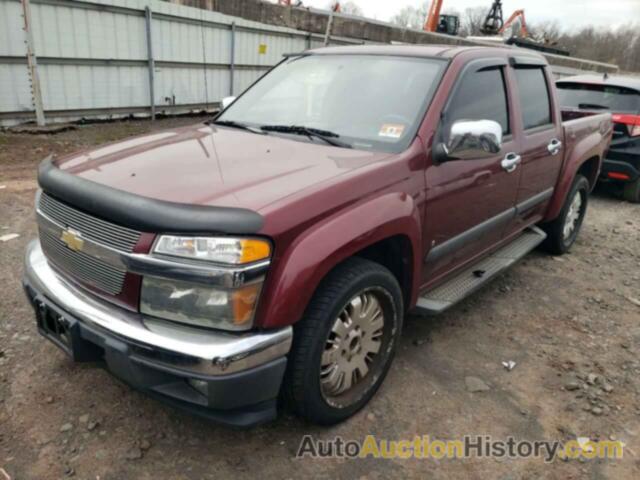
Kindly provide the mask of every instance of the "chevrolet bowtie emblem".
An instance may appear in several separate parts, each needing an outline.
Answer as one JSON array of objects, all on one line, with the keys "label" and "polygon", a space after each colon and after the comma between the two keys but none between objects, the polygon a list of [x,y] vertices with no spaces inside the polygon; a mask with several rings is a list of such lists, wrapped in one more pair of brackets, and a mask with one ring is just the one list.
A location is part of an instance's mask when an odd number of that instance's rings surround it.
[{"label": "chevrolet bowtie emblem", "polygon": [[74,251],[81,251],[84,245],[84,241],[81,237],[79,233],[70,229],[68,229],[63,231],[61,237],[61,241],[70,249]]}]

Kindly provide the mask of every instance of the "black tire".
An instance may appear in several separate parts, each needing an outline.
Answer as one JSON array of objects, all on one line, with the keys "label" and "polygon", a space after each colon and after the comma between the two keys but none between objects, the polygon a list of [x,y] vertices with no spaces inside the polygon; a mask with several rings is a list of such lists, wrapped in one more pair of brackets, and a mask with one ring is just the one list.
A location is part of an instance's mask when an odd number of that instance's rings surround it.
[{"label": "black tire", "polygon": [[[354,257],[335,268],[323,281],[315,293],[302,318],[294,327],[294,336],[283,387],[283,396],[288,408],[301,417],[316,424],[329,425],[344,421],[363,407],[374,395],[383,381],[390,367],[401,332],[404,313],[402,292],[396,279],[388,269],[372,261]],[[371,368],[352,388],[353,398],[341,405],[326,397],[321,386],[321,362],[334,322],[353,298],[364,293],[373,294],[378,301],[384,316],[384,324],[380,349],[370,364]]]},{"label": "black tire", "polygon": [[632,182],[625,183],[623,193],[625,200],[632,203],[640,203],[640,178]]},{"label": "black tire", "polygon": [[[589,182],[583,175],[577,175],[570,190],[560,213],[556,219],[546,224],[540,225],[547,234],[547,238],[543,244],[543,248],[553,255],[561,255],[566,253],[570,250],[578,235],[587,211],[590,188]],[[565,237],[564,230],[565,225],[569,211],[576,195],[581,195],[581,205],[579,215],[575,224],[575,228],[570,235]]]}]

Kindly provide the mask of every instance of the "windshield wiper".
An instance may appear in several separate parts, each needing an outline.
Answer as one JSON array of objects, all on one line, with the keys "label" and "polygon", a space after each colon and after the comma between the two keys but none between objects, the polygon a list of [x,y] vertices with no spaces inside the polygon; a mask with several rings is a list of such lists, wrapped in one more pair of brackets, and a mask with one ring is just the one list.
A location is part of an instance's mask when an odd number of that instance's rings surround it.
[{"label": "windshield wiper", "polygon": [[329,131],[315,128],[296,125],[265,125],[260,127],[261,130],[267,132],[271,131],[281,133],[286,133],[298,135],[304,135],[313,138],[318,138],[333,146],[345,148],[353,148],[350,144],[336,139],[340,137],[339,134]]},{"label": "windshield wiper", "polygon": [[590,103],[580,103],[577,108],[584,109],[603,109],[607,110],[611,108],[610,107],[598,104]]},{"label": "windshield wiper", "polygon": [[225,126],[233,128],[236,128],[252,132],[258,134],[267,134],[259,128],[250,126],[242,123],[231,120],[213,120],[206,122],[209,126],[211,124]]}]

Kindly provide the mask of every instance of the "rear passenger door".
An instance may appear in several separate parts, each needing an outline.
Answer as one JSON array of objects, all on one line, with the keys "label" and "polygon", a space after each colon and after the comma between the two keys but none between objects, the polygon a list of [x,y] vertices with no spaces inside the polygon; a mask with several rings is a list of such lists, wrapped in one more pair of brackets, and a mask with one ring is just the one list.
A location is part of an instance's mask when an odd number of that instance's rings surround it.
[{"label": "rear passenger door", "polygon": [[519,167],[520,177],[516,203],[517,221],[506,234],[515,234],[524,227],[540,220],[552,195],[562,164],[562,130],[561,119],[551,94],[551,87],[553,80],[549,71],[544,62],[533,57],[512,58],[510,73],[514,81],[518,114],[514,120],[520,133],[518,150],[522,159]]}]

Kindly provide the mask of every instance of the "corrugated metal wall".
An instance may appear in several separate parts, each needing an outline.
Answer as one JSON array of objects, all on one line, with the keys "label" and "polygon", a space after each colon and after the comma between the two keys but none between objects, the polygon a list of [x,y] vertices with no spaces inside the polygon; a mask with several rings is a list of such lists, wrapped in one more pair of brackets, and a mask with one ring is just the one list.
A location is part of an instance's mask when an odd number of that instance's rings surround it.
[{"label": "corrugated metal wall", "polygon": [[[263,24],[204,10],[153,0],[31,0],[32,29],[45,114],[47,122],[85,118],[105,118],[131,115],[149,115],[151,109],[146,7],[152,11],[150,24],[152,41],[154,101],[157,112],[176,113],[215,107],[223,97],[241,92],[281,59],[284,53],[296,52],[321,44],[322,38],[300,31]],[[23,12],[20,0],[0,0],[0,125],[10,125],[34,119],[34,102],[31,96],[31,83],[27,64]],[[333,38],[332,44],[356,43],[352,40]]]},{"label": "corrugated metal wall", "polygon": [[[31,8],[33,47],[37,58],[43,108],[48,123],[86,118],[114,118],[132,115],[147,116],[152,113],[150,89],[153,83],[153,103],[157,113],[177,113],[214,109],[223,97],[241,92],[280,60],[284,54],[322,46],[322,35],[252,21],[215,12],[156,0],[30,0]],[[32,97],[30,71],[28,67],[22,0],[0,0],[0,127],[35,120],[35,101]],[[578,73],[577,69],[553,65],[554,73],[559,76]],[[352,39],[331,37],[331,45],[365,43]],[[155,67],[151,78],[147,31],[149,26],[151,34],[152,57]],[[146,7],[151,11],[150,21],[146,13]]]}]

